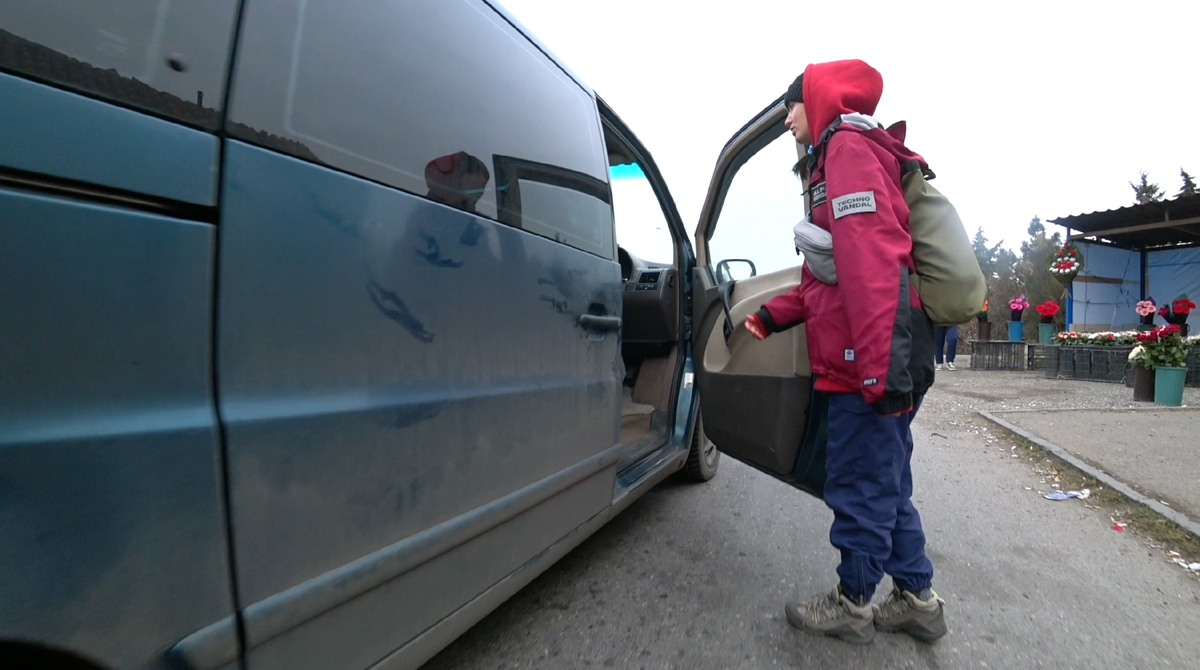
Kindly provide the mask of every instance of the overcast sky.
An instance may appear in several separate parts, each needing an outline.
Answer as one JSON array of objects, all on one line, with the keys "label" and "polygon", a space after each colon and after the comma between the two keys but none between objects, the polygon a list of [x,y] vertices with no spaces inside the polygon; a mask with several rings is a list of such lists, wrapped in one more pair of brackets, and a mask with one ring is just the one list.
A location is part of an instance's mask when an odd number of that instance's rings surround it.
[{"label": "overcast sky", "polygon": [[[1172,197],[1180,188],[1179,169],[1200,175],[1200,136],[1194,124],[1200,109],[1200,75],[1196,31],[1200,23],[1200,1],[1141,0],[1137,2],[1015,1],[996,3],[927,1],[919,4],[865,0],[842,4],[776,0],[748,0],[707,4],[672,0],[501,0],[505,6],[618,112],[655,156],[690,231],[694,229],[717,153],[735,130],[782,92],[807,63],[860,57],[882,72],[885,86],[877,117],[884,123],[908,120],[908,145],[926,158],[939,177],[933,184],[953,200],[971,233],[981,224],[989,238],[1017,246],[1034,214],[1045,219],[1133,204],[1129,183],[1142,168]],[[790,239],[795,207],[779,202],[777,218],[767,206],[739,224],[738,237],[772,247]],[[783,174],[790,166],[786,152],[777,152]]]}]

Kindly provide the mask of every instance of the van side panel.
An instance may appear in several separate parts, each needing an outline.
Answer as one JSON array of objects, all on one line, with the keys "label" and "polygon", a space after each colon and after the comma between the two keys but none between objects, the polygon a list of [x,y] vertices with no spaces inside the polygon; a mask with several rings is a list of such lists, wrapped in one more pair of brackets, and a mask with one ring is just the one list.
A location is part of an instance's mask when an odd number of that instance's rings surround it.
[{"label": "van side panel", "polygon": [[[499,580],[611,503],[615,474],[610,466],[578,484],[487,535],[414,568],[417,572],[373,576],[396,581],[366,593],[345,589],[349,602],[328,615],[307,610],[323,576],[446,522],[487,511],[495,501],[598,455],[616,452],[619,378],[616,336],[596,337],[576,325],[589,303],[606,304],[620,282],[616,263],[469,213],[277,153],[231,141],[228,145],[221,229],[218,369],[220,407],[228,452],[239,587],[245,605],[251,668],[320,668],[334,649],[357,661],[374,662]],[[283,627],[271,622],[290,617],[270,604],[281,600],[307,613]],[[319,638],[325,651],[315,655],[310,645]],[[372,620],[390,610],[394,619]]]},{"label": "van side panel", "polygon": [[127,194],[139,194],[199,205],[215,206],[217,177],[218,139],[212,135],[64,91],[0,73],[0,161],[0,166],[115,189]]},{"label": "van side panel", "polygon": [[210,225],[0,188],[0,443],[0,638],[40,642],[79,653],[115,667],[141,667],[180,639],[233,613],[223,522],[215,415],[212,402],[210,338],[214,228]]}]

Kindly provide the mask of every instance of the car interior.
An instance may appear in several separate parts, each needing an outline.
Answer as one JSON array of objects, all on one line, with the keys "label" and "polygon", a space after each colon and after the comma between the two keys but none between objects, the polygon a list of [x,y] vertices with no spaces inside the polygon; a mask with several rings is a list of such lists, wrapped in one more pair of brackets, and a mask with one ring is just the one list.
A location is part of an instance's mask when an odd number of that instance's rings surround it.
[{"label": "car interior", "polygon": [[[622,245],[622,226],[618,225],[618,258],[623,283],[622,332],[622,357],[625,369],[620,440],[626,446],[620,467],[636,461],[662,444],[668,436],[670,410],[679,361],[679,347],[681,332],[681,283],[676,258],[650,260],[639,258]],[[621,138],[606,127],[605,137],[610,167],[634,165],[638,160]],[[615,198],[615,216],[622,217],[620,198]]]}]

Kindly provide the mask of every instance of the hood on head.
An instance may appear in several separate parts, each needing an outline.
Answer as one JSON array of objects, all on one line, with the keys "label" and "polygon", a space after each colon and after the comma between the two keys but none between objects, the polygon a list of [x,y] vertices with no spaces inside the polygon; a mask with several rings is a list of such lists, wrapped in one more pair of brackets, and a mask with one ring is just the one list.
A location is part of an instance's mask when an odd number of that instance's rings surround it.
[{"label": "hood on head", "polygon": [[859,113],[870,116],[874,114],[883,91],[883,81],[880,73],[863,61],[855,59],[812,64],[806,66],[803,77],[803,98],[805,106],[805,115],[814,139],[818,139],[827,127],[836,119],[845,114]]}]

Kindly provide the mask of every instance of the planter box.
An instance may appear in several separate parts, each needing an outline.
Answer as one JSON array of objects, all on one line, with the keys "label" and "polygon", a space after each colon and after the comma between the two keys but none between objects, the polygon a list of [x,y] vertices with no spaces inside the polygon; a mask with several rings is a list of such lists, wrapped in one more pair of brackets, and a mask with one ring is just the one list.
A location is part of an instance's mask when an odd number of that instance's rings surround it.
[{"label": "planter box", "polygon": [[1026,369],[1027,361],[1026,346],[1024,342],[999,341],[987,341],[971,340],[972,352],[970,362],[970,369],[975,370],[1006,371],[1021,371]]},{"label": "planter box", "polygon": [[[1056,378],[1117,383],[1123,383],[1133,375],[1127,358],[1133,346],[1105,346],[1067,345],[1058,347]],[[1047,378],[1051,377],[1048,371]]]},{"label": "planter box", "polygon": [[1054,378],[1057,374],[1058,356],[1057,351],[1061,345],[1034,345],[1030,344],[1027,349],[1027,369],[1032,371],[1037,370],[1043,370],[1047,371],[1047,378]]}]

